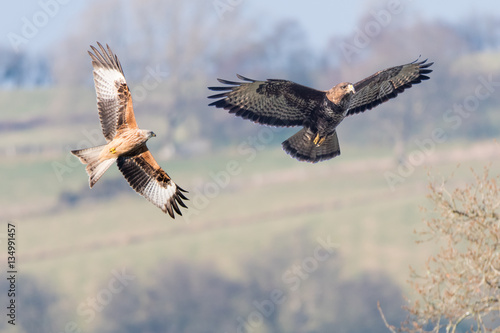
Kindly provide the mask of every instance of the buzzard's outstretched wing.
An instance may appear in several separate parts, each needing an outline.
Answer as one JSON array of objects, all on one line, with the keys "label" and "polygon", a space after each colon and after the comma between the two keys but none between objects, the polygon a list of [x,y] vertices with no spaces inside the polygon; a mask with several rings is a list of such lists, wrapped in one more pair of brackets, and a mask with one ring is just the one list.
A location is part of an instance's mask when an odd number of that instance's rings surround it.
[{"label": "buzzard's outstretched wing", "polygon": [[378,72],[354,84],[355,94],[352,96],[347,115],[351,115],[368,110],[390,99],[395,97],[400,93],[411,86],[429,78],[426,74],[433,72],[429,68],[433,63],[426,63],[427,59],[421,62],[413,62],[405,65],[389,68]]},{"label": "buzzard's outstretched wing", "polygon": [[102,130],[105,137],[108,142],[114,138],[119,128],[124,127],[133,128],[137,128],[137,126],[133,110],[131,94],[127,85],[125,79],[121,65],[116,55],[114,55],[108,45],[107,50],[99,43],[97,43],[101,51],[92,46],[93,53],[89,51],[92,60],[94,80],[97,98],[97,103]]},{"label": "buzzard's outstretched wing", "polygon": [[123,156],[118,158],[117,163],[119,169],[132,188],[151,202],[175,219],[174,210],[177,214],[182,215],[178,205],[187,208],[181,199],[188,200],[181,192],[187,192],[175,184],[168,175],[157,163],[148,149],[146,147],[145,151],[140,154],[133,157],[127,157]]},{"label": "buzzard's outstretched wing", "polygon": [[262,124],[276,126],[294,126],[301,125],[314,109],[319,107],[325,98],[325,92],[320,91],[285,80],[280,80],[270,79],[266,81],[256,81],[237,74],[238,78],[247,82],[235,82],[218,79],[219,83],[220,82],[231,86],[217,87],[209,87],[209,89],[216,91],[225,91],[222,93],[210,96],[208,98],[221,98],[208,106],[214,106],[228,110],[238,116]]}]

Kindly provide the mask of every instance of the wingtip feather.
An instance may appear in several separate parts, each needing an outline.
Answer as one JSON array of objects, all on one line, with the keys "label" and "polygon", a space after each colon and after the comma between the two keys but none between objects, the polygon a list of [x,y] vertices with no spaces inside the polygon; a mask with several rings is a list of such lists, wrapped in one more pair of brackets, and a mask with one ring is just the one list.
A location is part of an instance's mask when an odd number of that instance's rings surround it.
[{"label": "wingtip feather", "polygon": [[206,87],[210,90],[215,91],[228,91],[232,90],[232,87],[222,86],[220,87]]},{"label": "wingtip feather", "polygon": [[240,85],[241,83],[239,82],[231,81],[219,78],[217,78],[218,82],[223,83],[221,84],[236,85]]},{"label": "wingtip feather", "polygon": [[[223,92],[225,93],[216,94],[208,96],[207,97],[207,98],[214,99],[219,98],[223,98],[227,97],[227,92]],[[212,104],[217,103],[217,101],[210,103]]]},{"label": "wingtip feather", "polygon": [[236,74],[237,77],[241,80],[251,82],[256,82],[256,80],[251,79],[239,74]]}]

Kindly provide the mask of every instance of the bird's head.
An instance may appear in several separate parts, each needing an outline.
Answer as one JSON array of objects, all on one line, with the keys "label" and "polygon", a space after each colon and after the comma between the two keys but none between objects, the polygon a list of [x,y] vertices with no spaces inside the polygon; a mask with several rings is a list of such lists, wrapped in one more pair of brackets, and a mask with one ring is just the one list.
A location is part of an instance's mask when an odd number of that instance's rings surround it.
[{"label": "bird's head", "polygon": [[350,94],[354,94],[355,93],[355,89],[353,85],[354,84],[348,83],[342,86],[342,87],[346,92]]},{"label": "bird's head", "polygon": [[343,82],[338,84],[332,88],[328,91],[327,92],[327,98],[334,103],[338,105],[342,104],[344,102],[349,101],[351,96],[355,93],[355,90],[354,85],[348,82]]},{"label": "bird's head", "polygon": [[148,139],[152,137],[156,137],[156,134],[152,131],[148,130],[147,133],[147,137]]}]

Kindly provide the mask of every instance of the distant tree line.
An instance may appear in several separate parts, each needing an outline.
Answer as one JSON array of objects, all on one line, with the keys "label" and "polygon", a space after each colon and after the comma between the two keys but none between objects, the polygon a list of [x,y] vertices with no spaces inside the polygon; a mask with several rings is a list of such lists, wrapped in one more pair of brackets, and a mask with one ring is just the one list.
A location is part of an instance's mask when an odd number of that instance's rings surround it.
[{"label": "distant tree line", "polygon": [[23,51],[17,52],[8,48],[0,49],[0,88],[5,89],[34,88],[32,87],[48,86],[53,84],[51,66],[45,56],[34,56]]},{"label": "distant tree line", "polygon": [[[72,114],[68,112],[67,103],[72,103],[72,113],[90,104],[74,102],[83,96],[76,91],[84,86],[87,90],[92,84],[91,65],[86,51],[96,40],[110,45],[121,61],[135,101],[144,114],[162,114],[166,133],[159,138],[165,146],[163,151],[188,156],[211,151],[234,143],[235,138],[242,140],[257,133],[262,128],[227,115],[225,111],[208,108],[207,86],[217,85],[216,77],[231,79],[238,73],[255,79],[282,78],[320,89],[328,89],[340,81],[356,81],[387,67],[406,63],[421,57],[435,62],[431,80],[372,111],[346,119],[338,131],[344,142],[381,144],[394,149],[397,160],[404,160],[407,152],[414,148],[416,139],[428,138],[435,129],[442,128],[446,139],[459,138],[473,140],[497,137],[500,133],[497,106],[500,102],[500,96],[497,92],[500,75],[498,56],[500,49],[500,19],[495,17],[471,17],[456,24],[415,19],[404,12],[394,17],[364,40],[358,35],[376,22],[374,11],[362,17],[353,29],[355,33],[343,36],[333,34],[322,49],[311,49],[307,34],[297,21],[285,20],[260,30],[265,17],[254,18],[243,15],[246,2],[217,2],[197,1],[187,2],[151,0],[124,3],[114,0],[105,3],[91,2],[70,28],[66,38],[44,55],[17,54],[5,49],[0,51],[0,87],[22,88],[48,85],[59,88],[53,93],[62,95],[50,107],[55,114],[64,114],[65,118],[57,119],[73,124]],[[475,91],[488,89],[488,98],[474,100]],[[356,48],[347,58],[342,45],[350,45]],[[86,112],[89,122],[95,120],[95,114]],[[270,144],[279,143],[282,136],[277,135]],[[109,13],[113,13],[114,21],[109,21]],[[483,86],[489,80],[493,83],[489,86]]]}]

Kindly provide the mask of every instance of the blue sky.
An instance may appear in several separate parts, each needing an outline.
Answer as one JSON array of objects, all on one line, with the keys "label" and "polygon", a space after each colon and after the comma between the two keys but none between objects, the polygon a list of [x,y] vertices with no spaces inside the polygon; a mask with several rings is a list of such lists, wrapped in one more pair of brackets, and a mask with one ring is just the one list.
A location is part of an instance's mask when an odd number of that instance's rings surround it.
[{"label": "blue sky", "polygon": [[[468,1],[404,0],[371,0],[349,1],[327,0],[294,1],[286,0],[238,0],[220,0],[235,3],[241,3],[246,15],[253,17],[263,17],[265,22],[271,25],[283,19],[297,19],[306,32],[313,47],[322,47],[333,33],[343,36],[352,34],[360,17],[364,14],[383,9],[398,3],[403,9],[404,17],[430,20],[437,19],[456,23],[472,14],[478,16],[498,12],[500,4],[495,0]],[[20,34],[23,24],[23,18],[31,20],[38,12],[41,26],[35,37],[29,44],[31,51],[42,51],[59,38],[63,37],[77,16],[86,6],[89,1],[81,0],[32,0],[28,1],[11,1],[4,3],[0,17],[0,47],[10,47],[9,33]],[[41,10],[52,11],[54,15],[45,23]]]},{"label": "blue sky", "polygon": [[270,16],[275,20],[287,18],[297,19],[307,32],[313,46],[319,46],[333,34],[337,33],[342,36],[353,34],[360,17],[370,11],[377,11],[383,9],[387,9],[390,4],[399,3],[406,17],[427,20],[441,20],[456,23],[472,15],[480,16],[495,13],[500,13],[500,2],[492,0],[470,1],[459,0],[455,1],[423,0],[374,0],[342,1],[334,0],[326,1],[320,0],[298,1],[281,0],[263,1],[254,1],[246,0],[251,10]]}]

